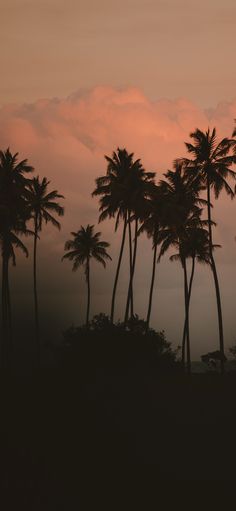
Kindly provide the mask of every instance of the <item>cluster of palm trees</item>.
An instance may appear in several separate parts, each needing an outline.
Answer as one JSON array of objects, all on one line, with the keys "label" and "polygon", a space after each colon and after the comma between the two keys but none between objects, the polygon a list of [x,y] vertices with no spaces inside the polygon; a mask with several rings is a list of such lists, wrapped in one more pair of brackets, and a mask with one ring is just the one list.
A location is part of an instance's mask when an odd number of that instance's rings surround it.
[{"label": "cluster of palm trees", "polygon": [[27,160],[18,161],[18,153],[12,154],[8,148],[6,151],[0,151],[0,240],[2,260],[2,325],[1,348],[1,365],[5,367],[9,366],[11,360],[12,348],[12,333],[11,300],[9,282],[9,264],[11,260],[14,266],[16,263],[15,249],[19,247],[28,258],[28,250],[21,238],[23,236],[33,236],[34,241],[33,256],[34,297],[35,315],[35,338],[37,350],[37,363],[39,363],[40,352],[39,331],[38,303],[37,292],[37,244],[43,223],[52,223],[55,227],[60,228],[60,224],[54,215],[62,216],[64,212],[64,208],[55,201],[64,197],[55,190],[48,191],[49,183],[46,178],[40,179],[39,176],[32,178],[29,177],[33,171],[33,167],[28,164]]},{"label": "cluster of palm trees", "polygon": [[[157,265],[165,253],[171,248],[175,250],[170,259],[181,263],[183,271],[185,314],[182,343],[182,364],[191,372],[191,358],[189,320],[189,309],[196,262],[207,264],[212,272],[215,286],[219,327],[219,338],[221,358],[221,370],[224,371],[224,340],[220,290],[213,250],[218,246],[213,243],[212,194],[217,199],[223,189],[233,199],[236,190],[229,185],[228,178],[236,179],[236,172],[231,168],[236,162],[236,129],[230,137],[218,141],[215,129],[204,132],[197,128],[190,136],[191,142],[185,143],[189,157],[179,158],[174,161],[172,170],[168,170],[159,181],[155,183],[155,173],[145,171],[140,159],[135,159],[134,154],[119,148],[110,157],[106,156],[107,168],[106,174],[96,179],[96,187],[91,196],[99,196],[99,222],[114,218],[116,231],[122,222],[122,236],[111,300],[110,322],[114,323],[117,288],[126,240],[128,237],[129,257],[129,278],[124,317],[124,326],[135,316],[135,308],[133,288],[139,237],[144,231],[152,241],[153,261],[150,279],[150,288],[146,319],[146,333],[149,329],[152,308],[153,294]],[[60,224],[55,215],[61,217],[64,213],[64,209],[56,200],[64,198],[56,190],[48,191],[49,183],[46,178],[28,178],[33,169],[25,160],[18,162],[18,154],[13,155],[9,149],[0,153],[0,239],[2,255],[2,362],[7,365],[11,346],[11,305],[8,274],[10,259],[15,265],[15,248],[21,248],[27,257],[28,251],[21,239],[21,235],[32,235],[34,240],[33,272],[35,317],[35,335],[39,361],[40,357],[39,322],[37,288],[37,245],[43,224],[49,222],[60,230]],[[87,284],[87,297],[86,326],[89,327],[90,304],[90,260],[94,259],[105,267],[107,260],[112,259],[107,251],[109,243],[101,240],[101,232],[95,232],[92,224],[71,233],[72,238],[65,243],[65,255],[61,258],[72,261],[74,271],[83,265]],[[187,264],[188,259],[192,261],[190,275],[188,275]]]},{"label": "cluster of palm trees", "polygon": [[[123,221],[123,232],[112,294],[110,320],[114,322],[115,304],[117,287],[127,232],[128,230],[129,256],[130,270],[124,321],[125,325],[134,314],[133,282],[139,236],[144,230],[152,240],[153,260],[149,299],[146,320],[146,328],[148,332],[151,315],[153,291],[157,264],[169,248],[174,248],[177,252],[170,257],[171,261],[179,260],[183,269],[185,308],[185,315],[182,344],[182,360],[184,367],[187,361],[187,371],[191,372],[190,334],[189,329],[189,310],[192,286],[196,262],[208,264],[213,274],[216,294],[219,328],[219,338],[221,357],[221,370],[224,371],[224,337],[220,291],[214,255],[214,249],[219,245],[214,245],[212,228],[215,224],[212,218],[212,193],[217,200],[223,189],[233,199],[236,190],[229,185],[228,178],[236,179],[236,174],[232,167],[236,162],[236,129],[231,137],[217,141],[215,129],[204,132],[197,129],[190,135],[191,141],[185,143],[189,157],[179,158],[174,161],[173,170],[168,170],[157,185],[154,180],[155,174],[145,171],[140,160],[134,160],[134,155],[129,153],[124,149],[118,149],[111,157],[105,156],[108,163],[106,175],[97,178],[93,196],[99,196],[100,208],[99,222],[109,218],[115,218],[115,231],[118,227],[119,221]],[[190,277],[187,273],[187,259],[191,259],[192,265]]]}]

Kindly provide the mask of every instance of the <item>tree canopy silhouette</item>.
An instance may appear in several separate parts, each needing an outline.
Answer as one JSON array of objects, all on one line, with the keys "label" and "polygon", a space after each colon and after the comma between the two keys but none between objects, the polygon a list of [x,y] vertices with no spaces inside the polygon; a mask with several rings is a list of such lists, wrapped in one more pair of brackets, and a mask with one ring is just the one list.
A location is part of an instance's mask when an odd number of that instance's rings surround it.
[{"label": "tree canopy silhouette", "polygon": [[65,243],[65,249],[66,253],[61,260],[68,259],[73,262],[72,270],[76,271],[80,266],[84,266],[86,282],[87,284],[87,301],[86,324],[87,328],[89,325],[90,299],[90,262],[92,258],[101,264],[106,268],[106,260],[112,260],[106,250],[109,246],[109,243],[100,240],[101,232],[94,233],[94,225],[87,225],[86,228],[81,226],[80,230],[76,232],[71,232],[73,239],[69,240]]},{"label": "tree canopy silhouette", "polygon": [[181,161],[184,165],[187,171],[193,178],[200,179],[203,187],[207,192],[207,210],[208,220],[209,242],[209,252],[211,263],[211,267],[213,274],[215,286],[218,313],[219,333],[220,350],[222,355],[221,360],[221,371],[224,372],[224,340],[223,323],[220,290],[216,266],[213,253],[213,246],[211,204],[211,191],[217,200],[223,189],[232,200],[234,197],[234,191],[227,182],[228,178],[236,179],[236,173],[231,168],[232,164],[236,162],[236,158],[234,153],[236,141],[234,139],[224,138],[218,142],[216,136],[216,129],[211,130],[209,128],[206,132],[196,129],[190,136],[194,143],[185,142],[186,148],[193,158],[182,158]]},{"label": "tree canopy silhouette", "polygon": [[3,330],[1,356],[3,366],[9,365],[11,334],[11,307],[9,283],[9,262],[11,258],[16,265],[15,248],[20,248],[27,255],[29,254],[24,244],[20,239],[20,236],[29,234],[30,232],[27,228],[26,223],[29,218],[29,213],[27,205],[27,187],[30,180],[26,176],[34,170],[32,166],[28,165],[27,159],[18,162],[18,153],[12,154],[9,148],[5,151],[0,151],[0,209],[1,213],[0,218],[0,237],[2,260],[2,324]]},{"label": "tree canopy silhouette", "polygon": [[57,202],[57,199],[64,199],[63,195],[60,195],[56,190],[48,191],[48,187],[50,183],[45,176],[41,181],[38,175],[31,180],[28,186],[28,202],[31,215],[33,219],[34,227],[34,243],[33,266],[34,290],[35,325],[37,348],[38,364],[40,359],[40,349],[39,326],[38,298],[37,289],[37,243],[39,238],[39,234],[42,230],[43,223],[50,223],[59,230],[61,225],[54,215],[63,216],[64,214],[64,208]]}]

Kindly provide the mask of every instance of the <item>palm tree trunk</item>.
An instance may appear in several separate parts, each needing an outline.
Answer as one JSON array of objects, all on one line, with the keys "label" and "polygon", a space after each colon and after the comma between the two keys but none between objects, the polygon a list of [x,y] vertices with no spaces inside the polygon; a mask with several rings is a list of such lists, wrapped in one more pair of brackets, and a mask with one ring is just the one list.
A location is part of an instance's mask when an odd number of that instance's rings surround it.
[{"label": "palm tree trunk", "polygon": [[209,250],[211,262],[211,266],[213,274],[215,286],[217,304],[218,316],[219,338],[220,349],[221,357],[221,374],[225,373],[224,372],[224,342],[223,323],[222,312],[220,292],[218,277],[215,263],[213,253],[212,229],[211,220],[211,215],[210,192],[210,186],[209,177],[207,174],[207,200],[208,218],[209,240]]},{"label": "palm tree trunk", "polygon": [[186,327],[187,355],[187,370],[188,374],[191,374],[191,363],[190,346],[189,325],[189,310],[188,289],[188,282],[187,275],[186,260],[184,257],[182,261],[184,273],[184,288],[185,308]]},{"label": "palm tree trunk", "polygon": [[149,297],[149,300],[147,316],[146,323],[146,332],[148,331],[149,327],[151,312],[152,306],[152,302],[154,285],[156,269],[157,261],[157,244],[156,242],[154,246],[153,259],[152,275],[151,282]]},{"label": "palm tree trunk", "polygon": [[35,320],[35,337],[36,345],[37,357],[37,361],[38,367],[40,364],[40,345],[39,324],[38,302],[37,287],[37,250],[38,228],[38,223],[37,214],[35,217],[34,244],[33,265],[33,271],[34,293],[34,298]]},{"label": "palm tree trunk", "polygon": [[89,325],[89,321],[90,305],[90,274],[89,257],[87,260],[86,276],[87,284],[87,292],[88,290],[87,297],[87,304],[86,321],[86,327],[87,329]]},{"label": "palm tree trunk", "polygon": [[111,321],[113,324],[114,318],[115,302],[117,286],[119,275],[122,258],[124,248],[126,232],[127,224],[127,213],[125,214],[123,230],[122,239],[120,250],[115,278],[113,289],[111,307]]},{"label": "palm tree trunk", "polygon": [[[192,285],[194,275],[195,267],[195,257],[193,257],[192,260],[192,266],[190,279],[188,291],[188,309],[190,306],[190,301],[191,297]],[[185,367],[185,352],[186,342],[185,344],[186,338],[186,331],[187,325],[186,316],[185,318],[184,327],[183,331],[182,346],[182,364],[184,369]]]},{"label": "palm tree trunk", "polygon": [[2,367],[8,367],[9,361],[9,352],[10,330],[10,299],[9,290],[8,273],[9,259],[7,253],[5,249],[3,249],[2,264],[2,348],[1,352],[2,360]]},{"label": "palm tree trunk", "polygon": [[2,334],[1,355],[1,359],[2,367],[6,367],[6,356],[7,334],[7,310],[6,289],[6,256],[7,255],[3,254],[2,259]]},{"label": "palm tree trunk", "polygon": [[11,310],[10,290],[9,285],[9,259],[7,256],[6,263],[6,271],[5,269],[6,277],[5,284],[6,304],[6,311],[7,315],[6,320],[7,340],[6,355],[7,353],[7,363],[9,364],[11,360],[12,350],[12,337]]},{"label": "palm tree trunk", "polygon": [[[132,278],[132,268],[133,264],[132,245],[132,233],[131,229],[130,212],[128,214],[128,222],[129,240],[129,257],[130,271],[130,275],[131,289],[128,290],[128,297],[130,293],[130,299],[128,298],[128,302],[130,303],[131,315],[132,318],[133,316],[133,297]],[[127,318],[129,313],[129,308],[128,311]]]},{"label": "palm tree trunk", "polygon": [[9,277],[9,271],[7,268],[6,286],[6,292],[7,296],[6,299],[7,303],[8,319],[8,325],[10,333],[11,336],[12,332],[12,316],[11,299],[10,294]]},{"label": "palm tree trunk", "polygon": [[138,219],[135,219],[135,228],[134,249],[132,262],[132,266],[129,284],[128,294],[127,299],[125,315],[124,323],[127,324],[129,313],[129,305],[131,305],[131,317],[133,317],[134,313],[133,305],[132,301],[133,291],[133,281],[135,269],[137,250],[138,230]]}]

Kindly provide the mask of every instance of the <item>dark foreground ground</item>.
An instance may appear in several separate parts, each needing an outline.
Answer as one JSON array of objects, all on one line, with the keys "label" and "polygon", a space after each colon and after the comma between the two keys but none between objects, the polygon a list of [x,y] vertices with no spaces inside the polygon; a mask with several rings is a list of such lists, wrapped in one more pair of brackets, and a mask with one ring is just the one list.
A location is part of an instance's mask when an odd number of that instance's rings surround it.
[{"label": "dark foreground ground", "polygon": [[196,481],[221,482],[226,481],[231,485],[236,479],[236,374],[227,374],[224,378],[214,374],[201,374],[190,377],[176,373],[160,374],[153,368],[118,366],[100,368],[81,364],[79,370],[66,368],[49,368],[38,371],[19,371],[5,372],[0,378],[1,419],[0,424],[0,435],[1,495],[6,494],[9,502],[18,495],[24,496],[32,509],[57,509],[59,504],[70,511],[83,485],[96,478],[118,473],[128,469],[133,473],[134,465],[155,469],[157,488],[165,483]]}]

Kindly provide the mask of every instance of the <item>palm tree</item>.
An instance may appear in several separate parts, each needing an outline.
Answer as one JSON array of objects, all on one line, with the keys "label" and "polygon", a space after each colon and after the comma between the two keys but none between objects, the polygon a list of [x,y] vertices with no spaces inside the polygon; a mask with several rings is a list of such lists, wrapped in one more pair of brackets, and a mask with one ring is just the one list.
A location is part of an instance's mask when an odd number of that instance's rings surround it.
[{"label": "palm tree", "polygon": [[157,251],[159,240],[159,234],[161,229],[162,223],[164,203],[163,202],[163,197],[159,186],[155,185],[152,190],[150,197],[146,202],[146,216],[143,221],[139,229],[138,234],[145,231],[148,237],[152,239],[153,258],[151,282],[150,286],[148,306],[146,321],[146,332],[148,331],[149,327],[152,308],[153,292],[155,279],[157,259]]},{"label": "palm tree", "polygon": [[15,259],[13,247],[18,246],[25,252],[25,248],[18,235],[27,234],[26,222],[29,218],[29,214],[27,206],[27,187],[30,180],[25,176],[35,170],[28,164],[26,159],[18,162],[18,153],[12,154],[9,148],[5,151],[0,151],[0,209],[1,213],[0,218],[0,236],[2,251],[2,301],[3,341],[6,345],[10,336],[10,332],[11,314],[9,284],[8,280],[9,266],[9,259],[12,258],[14,263]]},{"label": "palm tree", "polygon": [[[113,152],[112,157],[104,156],[108,163],[106,175],[96,178],[96,188],[91,196],[100,196],[100,211],[99,222],[108,218],[112,218],[116,217],[115,232],[119,225],[120,220],[123,219],[123,230],[121,243],[117,266],[112,294],[111,309],[111,320],[113,323],[114,317],[116,293],[120,270],[126,238],[127,226],[129,230],[130,273],[130,280],[132,280],[132,272],[133,260],[131,244],[132,239],[131,230],[132,199],[134,196],[135,188],[140,177],[144,172],[140,160],[134,161],[133,153],[128,153],[126,149],[117,148],[117,152]],[[131,302],[132,300],[132,290],[131,293]]]},{"label": "palm tree", "polygon": [[13,266],[16,266],[16,260],[15,249],[20,249],[27,258],[28,256],[28,250],[17,234],[23,235],[33,234],[23,226],[16,231],[9,231],[6,236],[6,233],[0,233],[0,242],[2,257],[2,316],[3,328],[2,359],[3,365],[8,365],[11,346],[8,344],[12,342],[12,320],[11,305],[9,281],[9,262],[12,261]]},{"label": "palm tree", "polygon": [[112,260],[105,248],[109,247],[109,243],[100,240],[101,232],[94,233],[94,225],[87,225],[86,229],[82,225],[80,230],[76,232],[71,232],[73,239],[66,242],[65,247],[66,254],[62,258],[62,260],[67,259],[74,262],[73,263],[72,271],[76,271],[80,266],[84,266],[87,286],[87,301],[86,324],[87,329],[89,324],[90,302],[90,260],[93,259],[102,264],[105,269],[106,265],[106,259]]},{"label": "palm tree", "polygon": [[[193,227],[189,229],[187,233],[187,237],[184,241],[184,251],[186,255],[186,258],[190,258],[192,263],[191,266],[191,270],[188,288],[188,295],[187,299],[188,315],[189,317],[189,313],[191,294],[196,262],[209,265],[211,264],[210,260],[209,249],[209,235],[208,230],[203,227],[208,222],[201,220],[201,224]],[[185,354],[186,340],[187,318],[185,317],[183,332],[182,345],[182,364],[185,368]],[[170,259],[173,261],[176,260],[181,260],[181,256],[180,251],[179,253],[172,255]],[[214,245],[214,248],[219,247],[219,245]]]},{"label": "palm tree", "polygon": [[39,238],[39,234],[42,229],[43,223],[50,223],[59,230],[61,226],[59,222],[53,215],[63,216],[64,210],[56,200],[65,198],[57,192],[58,190],[48,191],[48,187],[50,183],[45,176],[41,181],[38,175],[30,181],[28,188],[28,201],[29,207],[34,223],[34,244],[33,267],[34,295],[35,321],[35,326],[36,338],[38,353],[38,357],[40,357],[39,321],[37,286],[37,242]]},{"label": "palm tree", "polygon": [[[141,231],[139,228],[139,221],[141,223],[146,219],[149,214],[149,203],[155,188],[154,180],[155,174],[154,172],[146,172],[141,165],[137,165],[131,176],[132,181],[129,185],[131,190],[128,207],[129,215],[129,225],[134,220],[135,224],[133,258],[131,253],[131,267],[127,298],[125,313],[124,323],[127,324],[129,317],[129,308],[130,306],[131,318],[134,316],[133,295],[133,283],[135,268],[137,253],[138,236]],[[131,245],[131,239],[130,241],[130,247]]]},{"label": "palm tree", "polygon": [[196,228],[200,223],[199,215],[193,214],[190,212],[186,217],[185,221],[182,225],[181,229],[175,229],[173,225],[162,230],[159,235],[159,238],[162,242],[160,251],[158,259],[158,263],[161,258],[169,248],[176,248],[178,251],[178,253],[171,256],[170,259],[172,261],[176,260],[180,260],[183,269],[184,277],[184,292],[185,314],[185,332],[187,343],[187,365],[188,373],[192,372],[191,371],[190,338],[189,327],[189,292],[190,286],[188,283],[187,266],[186,262],[188,255],[186,249],[188,242],[189,231]]},{"label": "palm tree", "polygon": [[185,143],[186,147],[189,153],[193,155],[193,159],[181,158],[182,163],[191,176],[196,176],[200,177],[203,186],[207,193],[207,208],[208,220],[209,242],[209,253],[215,286],[218,313],[219,333],[219,337],[221,357],[221,372],[224,373],[224,340],[223,323],[221,301],[220,290],[217,272],[213,252],[212,220],[211,215],[211,190],[217,200],[222,190],[225,190],[232,200],[234,197],[234,192],[226,180],[230,178],[236,179],[236,173],[230,167],[236,162],[236,158],[232,151],[235,149],[235,140],[227,138],[217,141],[215,127],[211,132],[209,128],[205,133],[198,129],[189,135],[193,139],[193,143]]},{"label": "palm tree", "polygon": [[[188,372],[191,372],[190,340],[189,331],[189,307],[188,298],[189,292],[186,260],[188,256],[187,250],[189,237],[192,230],[200,227],[204,224],[200,218],[202,211],[200,206],[204,201],[199,197],[199,193],[202,187],[199,179],[193,180],[186,172],[182,162],[176,162],[174,166],[174,171],[168,171],[164,175],[165,179],[160,181],[159,186],[163,196],[164,210],[162,213],[162,228],[158,235],[158,239],[161,245],[158,261],[170,247],[174,247],[178,249],[178,256],[181,262],[184,274],[184,292],[186,333],[187,343],[187,364]],[[175,259],[174,255],[171,260]]]}]

